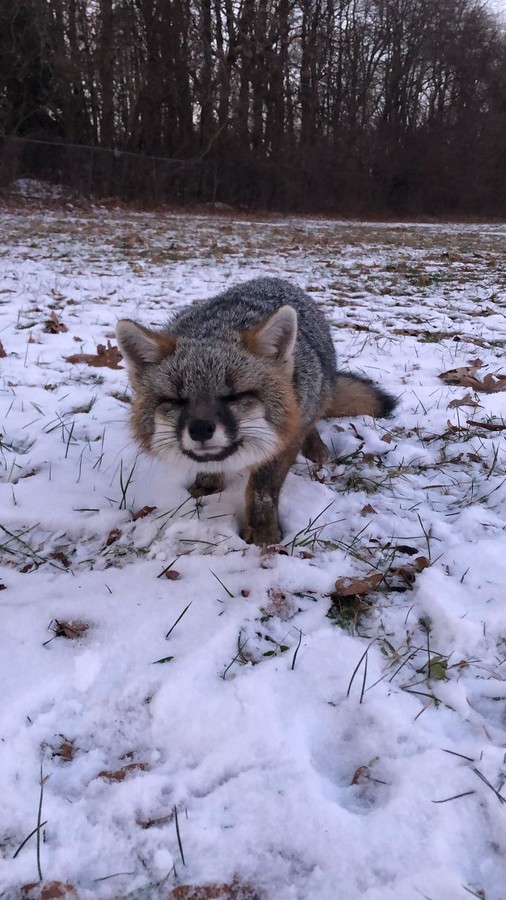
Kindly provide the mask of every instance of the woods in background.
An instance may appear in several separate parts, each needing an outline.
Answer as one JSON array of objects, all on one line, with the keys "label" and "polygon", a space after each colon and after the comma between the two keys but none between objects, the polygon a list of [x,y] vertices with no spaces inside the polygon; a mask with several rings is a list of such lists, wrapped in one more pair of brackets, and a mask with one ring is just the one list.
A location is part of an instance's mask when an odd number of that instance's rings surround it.
[{"label": "woods in background", "polygon": [[141,0],[2,0],[0,7],[0,165],[3,181],[15,174],[34,174],[61,180],[82,191],[158,201],[215,201],[287,210],[363,213],[505,215],[506,207],[506,35],[499,21],[477,0]]}]

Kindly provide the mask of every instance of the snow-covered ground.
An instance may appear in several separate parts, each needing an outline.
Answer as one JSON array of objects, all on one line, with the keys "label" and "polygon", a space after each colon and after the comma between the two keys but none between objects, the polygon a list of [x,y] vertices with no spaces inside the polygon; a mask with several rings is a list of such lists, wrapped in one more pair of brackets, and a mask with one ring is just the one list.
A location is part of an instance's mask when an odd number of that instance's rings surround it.
[{"label": "snow-covered ground", "polygon": [[[265,900],[453,900],[506,898],[506,480],[504,351],[506,336],[506,229],[498,225],[379,225],[308,220],[76,209],[2,210],[0,248],[0,433],[0,897],[15,900],[22,885],[42,879],[69,882],[82,898],[261,898]],[[283,275],[311,292],[332,320],[340,364],[375,379],[400,398],[391,420],[336,420],[321,424],[333,460],[318,473],[301,457],[287,479],[280,502],[285,546],[267,552],[242,543],[238,528],[245,477],[237,476],[221,495],[194,501],[172,471],[137,453],[128,428],[129,390],[125,369],[68,362],[67,357],[114,343],[114,322],[125,315],[155,326],[188,302],[257,275]],[[215,885],[200,895],[177,885]],[[437,377],[458,368],[453,385]]]}]

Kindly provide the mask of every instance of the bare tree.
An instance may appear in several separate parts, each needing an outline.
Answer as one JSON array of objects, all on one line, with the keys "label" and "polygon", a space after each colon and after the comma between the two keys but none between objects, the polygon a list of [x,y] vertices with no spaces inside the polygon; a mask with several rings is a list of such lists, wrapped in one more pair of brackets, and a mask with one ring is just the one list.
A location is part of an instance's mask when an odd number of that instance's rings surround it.
[{"label": "bare tree", "polygon": [[[87,145],[96,149],[87,166],[68,164],[68,175],[91,191],[100,175],[100,189],[160,197],[208,198],[288,208],[359,211],[436,212],[506,212],[506,188],[503,175],[506,151],[506,34],[481,0],[153,0],[3,0],[0,10],[0,133]],[[66,171],[55,145],[54,178]],[[152,162],[120,155],[124,150],[156,157]]]}]

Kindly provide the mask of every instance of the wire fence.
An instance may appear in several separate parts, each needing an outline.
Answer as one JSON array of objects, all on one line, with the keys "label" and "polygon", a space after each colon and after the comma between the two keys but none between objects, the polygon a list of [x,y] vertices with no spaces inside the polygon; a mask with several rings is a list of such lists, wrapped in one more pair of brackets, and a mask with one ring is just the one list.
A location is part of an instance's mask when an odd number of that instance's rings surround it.
[{"label": "wire fence", "polygon": [[171,202],[186,203],[201,200],[211,202],[217,199],[217,164],[207,160],[183,160],[152,156],[91,146],[22,138],[17,136],[6,136],[0,139],[0,186],[5,187],[20,178],[36,178],[51,183],[65,186],[83,196],[96,198],[113,197],[129,200],[143,200],[157,204]]},{"label": "wire fence", "polygon": [[66,188],[81,196],[94,199],[113,198],[156,205],[170,203],[181,205],[199,203],[218,203],[266,209],[333,212],[379,209],[385,202],[385,193],[390,188],[386,179],[338,170],[333,159],[319,160],[307,168],[296,159],[287,157],[276,161],[250,154],[217,159],[204,158],[183,160],[84,145],[23,138],[16,136],[0,137],[0,188],[5,188],[20,178],[33,178]]}]

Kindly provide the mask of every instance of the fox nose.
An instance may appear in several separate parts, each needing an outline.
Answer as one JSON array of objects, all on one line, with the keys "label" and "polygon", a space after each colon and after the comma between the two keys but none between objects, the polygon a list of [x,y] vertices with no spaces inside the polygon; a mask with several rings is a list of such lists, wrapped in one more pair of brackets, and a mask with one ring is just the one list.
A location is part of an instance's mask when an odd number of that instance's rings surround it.
[{"label": "fox nose", "polygon": [[189,423],[188,430],[189,434],[192,440],[202,442],[210,440],[215,432],[215,425],[212,421],[204,419],[194,419]]}]

